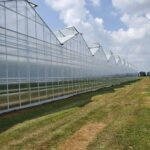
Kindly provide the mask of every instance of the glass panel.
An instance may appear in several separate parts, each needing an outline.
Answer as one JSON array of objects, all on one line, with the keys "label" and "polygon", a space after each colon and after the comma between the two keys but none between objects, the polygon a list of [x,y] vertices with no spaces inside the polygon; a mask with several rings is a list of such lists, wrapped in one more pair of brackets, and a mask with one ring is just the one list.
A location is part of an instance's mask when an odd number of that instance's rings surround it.
[{"label": "glass panel", "polygon": [[39,85],[39,90],[40,100],[47,98],[46,97],[46,86],[45,82],[40,82]]},{"label": "glass panel", "polygon": [[[2,29],[0,29],[0,34],[4,34],[3,35],[5,34],[5,29],[0,28]],[[5,39],[4,36],[2,36],[4,37],[0,36],[0,39]]]},{"label": "glass panel", "polygon": [[9,84],[8,86],[9,92],[9,101],[10,109],[12,107],[16,107],[20,105],[19,94],[19,84],[17,83],[13,84]]},{"label": "glass panel", "polygon": [[8,107],[7,94],[0,94],[0,110],[6,110]]},{"label": "glass panel", "polygon": [[34,37],[35,37],[35,22],[29,19],[28,20],[28,35]]},{"label": "glass panel", "polygon": [[26,16],[26,2],[24,1],[17,1],[17,11],[21,14],[25,16]]},{"label": "glass panel", "polygon": [[6,40],[9,41],[11,36],[11,41],[13,38],[13,41],[17,42],[16,40],[17,36],[17,33],[13,31],[7,30],[6,31],[6,35],[9,36]]},{"label": "glass panel", "polygon": [[56,38],[52,35],[51,36],[51,43],[52,43],[56,44],[57,42]]},{"label": "glass panel", "polygon": [[6,28],[16,31],[17,31],[17,24],[16,13],[13,12],[7,9],[6,10]]},{"label": "glass panel", "polygon": [[28,18],[33,19],[31,20],[35,20],[35,12],[32,7],[28,4],[27,5],[27,10]]},{"label": "glass panel", "polygon": [[51,43],[50,42],[50,34],[51,34],[48,28],[46,27],[44,27],[44,41]]},{"label": "glass panel", "polygon": [[[1,45],[0,48],[0,55],[2,58],[5,57],[1,54],[6,54],[6,47]],[[3,45],[5,41],[2,41]],[[0,39],[0,40],[4,40],[5,39]],[[1,59],[0,58],[0,60],[1,60]],[[4,59],[2,59],[2,60],[3,60]]]},{"label": "glass panel", "polygon": [[5,4],[6,7],[12,10],[16,11],[16,1],[9,1],[11,2],[7,1]]},{"label": "glass panel", "polygon": [[4,7],[0,6],[0,26],[5,27],[5,18]]},{"label": "glass panel", "polygon": [[0,2],[0,5],[4,5],[4,2]]},{"label": "glass panel", "polygon": [[36,23],[36,28],[37,38],[43,40],[43,26],[40,24]]},{"label": "glass panel", "polygon": [[42,19],[37,15],[39,14],[36,14],[36,22],[41,23],[39,24],[43,24],[43,23]]},{"label": "glass panel", "polygon": [[19,68],[19,73],[20,77],[23,81],[27,79],[28,73],[28,59],[23,57],[20,57],[19,60],[19,66],[18,70]]},{"label": "glass panel", "polygon": [[21,105],[29,104],[30,102],[30,91],[29,87],[30,87],[29,83],[23,83],[21,84],[20,85],[20,95],[21,101]]},{"label": "glass panel", "polygon": [[[33,80],[37,77],[37,63],[36,59],[32,59],[30,62],[30,79],[34,79]],[[31,63],[31,61],[32,61],[32,62]]]},{"label": "glass panel", "polygon": [[15,56],[9,56],[8,54],[7,59],[9,60],[8,63],[8,77],[12,77],[10,79],[11,82],[13,82],[16,80],[14,79],[18,77],[18,72],[17,65],[18,67],[17,62],[17,57]]},{"label": "glass panel", "polygon": [[31,101],[32,103],[36,102],[40,100],[39,92],[38,88],[39,84],[38,82],[35,82],[30,84],[31,90]]},{"label": "glass panel", "polygon": [[25,17],[21,15],[18,14],[18,32],[25,34],[26,34],[26,28],[27,26],[26,23],[27,25],[26,21],[27,21]]},{"label": "glass panel", "polygon": [[[6,56],[1,54],[0,55],[0,83],[3,82],[3,78],[6,78]],[[1,79],[2,79],[2,80],[1,81]]]}]

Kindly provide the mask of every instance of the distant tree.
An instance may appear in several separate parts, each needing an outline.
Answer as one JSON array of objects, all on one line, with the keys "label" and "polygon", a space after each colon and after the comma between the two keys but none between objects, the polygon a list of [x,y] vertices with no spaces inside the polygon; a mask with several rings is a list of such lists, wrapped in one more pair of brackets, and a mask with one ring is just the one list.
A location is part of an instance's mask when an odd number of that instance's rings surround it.
[{"label": "distant tree", "polygon": [[147,76],[150,76],[150,72],[147,72]]},{"label": "distant tree", "polygon": [[146,72],[142,71],[139,73],[141,77],[143,77],[147,75]]}]

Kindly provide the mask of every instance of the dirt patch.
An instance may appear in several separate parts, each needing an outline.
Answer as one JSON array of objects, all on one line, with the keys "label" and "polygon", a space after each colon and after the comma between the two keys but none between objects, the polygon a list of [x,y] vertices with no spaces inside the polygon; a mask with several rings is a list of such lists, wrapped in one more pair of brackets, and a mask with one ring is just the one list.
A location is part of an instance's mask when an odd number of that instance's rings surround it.
[{"label": "dirt patch", "polygon": [[85,150],[89,143],[92,142],[92,141],[99,132],[103,130],[103,129],[106,125],[105,124],[101,122],[102,123],[91,123],[85,126],[84,126],[78,131],[70,138],[65,141],[66,142],[62,144],[58,149],[61,150]]}]

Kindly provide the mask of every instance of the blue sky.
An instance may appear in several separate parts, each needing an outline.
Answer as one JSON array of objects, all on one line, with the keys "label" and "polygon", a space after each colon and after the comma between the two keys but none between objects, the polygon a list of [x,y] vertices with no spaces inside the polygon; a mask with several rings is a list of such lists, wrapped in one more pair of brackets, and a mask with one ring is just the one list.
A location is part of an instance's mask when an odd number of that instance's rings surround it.
[{"label": "blue sky", "polygon": [[64,28],[65,26],[62,21],[59,20],[59,13],[55,11],[47,5],[46,4],[43,0],[33,0],[33,2],[35,2],[38,6],[36,9],[40,15],[49,26],[50,28],[56,30],[60,28]]},{"label": "blue sky", "polygon": [[125,28],[125,26],[120,20],[120,15],[119,11],[116,10],[112,5],[112,1],[110,0],[102,0],[101,3],[101,5],[100,6],[93,9],[92,4],[89,2],[87,5],[87,7],[93,15],[93,16],[103,18],[104,22],[105,28],[109,30],[115,30],[122,27],[123,28]]},{"label": "blue sky", "polygon": [[140,70],[145,70],[150,71],[150,66],[149,68],[150,60],[150,6],[150,0],[30,0],[34,2],[40,6],[36,8],[41,17],[42,17],[52,30],[62,29],[68,26],[74,26],[81,32],[82,32],[85,38],[89,42],[99,42],[107,53],[109,50],[113,51],[114,55],[120,55],[121,59],[126,59],[127,61],[135,66]]}]

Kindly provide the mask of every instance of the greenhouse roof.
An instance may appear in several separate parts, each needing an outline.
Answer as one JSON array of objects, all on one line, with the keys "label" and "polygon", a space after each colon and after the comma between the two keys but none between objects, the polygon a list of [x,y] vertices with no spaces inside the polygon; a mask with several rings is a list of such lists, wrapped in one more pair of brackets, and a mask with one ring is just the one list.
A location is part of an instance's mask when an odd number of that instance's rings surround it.
[{"label": "greenhouse roof", "polygon": [[60,42],[63,43],[64,43],[74,37],[76,35],[70,35],[62,37],[57,37]]},{"label": "greenhouse roof", "polygon": [[114,55],[112,51],[110,51],[110,56],[108,60],[108,62],[112,64],[116,64],[116,60]]},{"label": "greenhouse roof", "polygon": [[88,43],[88,46],[93,56],[95,55],[95,54],[101,46],[100,45],[99,43]]},{"label": "greenhouse roof", "polygon": [[118,57],[117,55],[116,60],[117,64],[120,64],[121,66],[122,62],[122,61],[119,55]]},{"label": "greenhouse roof", "polygon": [[61,29],[55,32],[56,37],[58,38],[61,43],[64,43],[72,38],[77,35],[80,34],[78,30],[74,27],[67,27],[69,28]]}]

